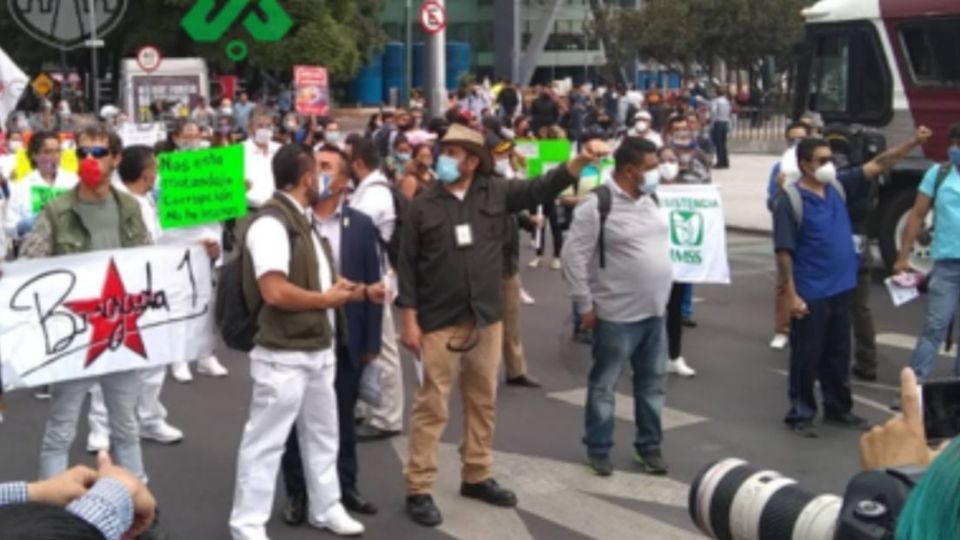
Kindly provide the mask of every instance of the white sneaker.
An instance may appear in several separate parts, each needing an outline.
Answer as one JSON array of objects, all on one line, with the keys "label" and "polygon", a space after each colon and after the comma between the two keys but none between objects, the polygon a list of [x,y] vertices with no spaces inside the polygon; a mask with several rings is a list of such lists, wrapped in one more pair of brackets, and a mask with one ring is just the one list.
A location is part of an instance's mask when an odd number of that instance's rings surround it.
[{"label": "white sneaker", "polygon": [[528,264],[528,268],[534,269],[538,268],[541,266],[542,260],[540,257],[535,257],[535,258],[531,260]]},{"label": "white sneaker", "polygon": [[172,364],[171,374],[176,381],[183,383],[191,382],[193,379],[188,362],[176,362]]},{"label": "white sneaker", "polygon": [[212,355],[197,362],[197,373],[217,378],[222,377],[226,377],[229,373],[227,369],[220,363],[215,355]]},{"label": "white sneaker", "polygon": [[173,444],[181,442],[184,437],[183,432],[164,421],[160,421],[150,425],[142,425],[140,428],[140,434],[141,438],[164,444]]},{"label": "white sneaker", "polygon": [[324,519],[321,523],[316,521],[311,516],[309,520],[312,526],[321,529],[325,529],[339,536],[358,536],[364,533],[365,529],[362,523],[352,518],[343,507],[341,503],[338,502],[328,510]]},{"label": "white sneaker", "polygon": [[531,305],[535,304],[535,300],[525,289],[521,288],[520,293],[521,302],[525,305]]},{"label": "white sneaker", "polygon": [[556,271],[557,271],[561,270],[562,266],[561,262],[559,258],[553,258],[550,265],[550,269]]},{"label": "white sneaker", "polygon": [[775,350],[784,350],[787,346],[789,342],[789,336],[780,333],[774,335],[774,336],[770,343],[770,347]]},{"label": "white sneaker", "polygon": [[102,450],[105,451],[109,451],[110,447],[109,432],[97,430],[99,431],[91,431],[88,436],[86,450],[90,453],[97,453]]},{"label": "white sneaker", "polygon": [[696,375],[696,371],[688,365],[683,357],[680,357],[675,360],[669,360],[667,369],[669,373],[678,375],[685,378],[690,378]]}]

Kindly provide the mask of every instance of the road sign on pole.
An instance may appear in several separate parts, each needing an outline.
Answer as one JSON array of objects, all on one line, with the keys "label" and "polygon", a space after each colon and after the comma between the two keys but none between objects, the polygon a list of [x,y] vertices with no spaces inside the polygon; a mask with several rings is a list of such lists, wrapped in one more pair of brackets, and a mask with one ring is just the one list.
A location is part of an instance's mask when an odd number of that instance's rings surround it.
[{"label": "road sign on pole", "polygon": [[137,51],[136,59],[137,63],[142,70],[148,73],[155,71],[159,68],[163,59],[161,52],[157,47],[150,45],[145,45]]},{"label": "road sign on pole", "polygon": [[421,6],[420,13],[420,21],[423,31],[428,35],[434,35],[445,30],[447,23],[447,16],[445,8],[441,3],[435,0],[428,0]]}]

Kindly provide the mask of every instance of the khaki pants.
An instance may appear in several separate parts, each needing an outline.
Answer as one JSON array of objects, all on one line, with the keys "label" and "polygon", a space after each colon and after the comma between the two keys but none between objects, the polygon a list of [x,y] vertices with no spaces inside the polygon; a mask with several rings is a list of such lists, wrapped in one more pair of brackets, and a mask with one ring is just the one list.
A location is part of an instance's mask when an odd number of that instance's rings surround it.
[{"label": "khaki pants", "polygon": [[520,294],[520,278],[518,273],[504,279],[502,283],[503,317],[503,341],[502,352],[508,378],[514,378],[526,375],[527,369],[521,337],[520,322],[520,311],[521,307]]},{"label": "khaki pants", "polygon": [[775,333],[789,336],[791,324],[791,308],[788,301],[787,293],[785,284],[781,283],[778,277],[775,293]]},{"label": "khaki pants", "polygon": [[463,403],[463,440],[460,447],[462,466],[461,478],[464,482],[477,483],[492,477],[493,456],[492,446],[495,423],[495,409],[497,380],[502,342],[502,323],[498,322],[477,330],[478,342],[472,350],[463,353],[450,351],[447,344],[461,345],[470,334],[473,327],[471,323],[442,329],[425,334],[422,339],[423,383],[415,394],[410,421],[409,460],[405,472],[407,492],[411,494],[429,494],[436,480],[439,441],[449,418],[449,396],[456,372],[460,373],[460,386]]}]

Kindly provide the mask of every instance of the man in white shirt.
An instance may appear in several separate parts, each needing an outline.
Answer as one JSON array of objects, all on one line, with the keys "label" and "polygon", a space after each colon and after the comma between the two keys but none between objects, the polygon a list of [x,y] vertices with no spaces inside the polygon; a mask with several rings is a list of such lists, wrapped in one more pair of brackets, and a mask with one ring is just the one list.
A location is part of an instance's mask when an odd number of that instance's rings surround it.
[{"label": "man in white shirt", "polygon": [[311,525],[342,535],[360,535],[365,527],[349,516],[342,504],[337,472],[338,430],[337,402],[334,388],[338,309],[346,303],[364,299],[367,288],[336,277],[328,244],[319,238],[312,226],[313,216],[311,204],[319,198],[320,175],[312,153],[299,145],[286,145],[278,151],[272,166],[277,192],[251,224],[242,246],[245,262],[242,291],[248,305],[260,305],[255,345],[250,353],[253,388],[250,415],[244,429],[238,459],[236,483],[230,527],[233,540],[264,540],[273,502],[276,478],[285,444],[292,427],[296,422],[304,465],[309,505],[308,519]]},{"label": "man in white shirt", "polygon": [[59,166],[61,157],[61,144],[56,132],[36,132],[28,144],[27,154],[34,170],[22,180],[11,185],[10,199],[7,206],[4,227],[7,234],[14,240],[22,239],[29,232],[38,213],[34,211],[32,191],[34,187],[66,190],[75,187],[79,178],[74,174],[61,170]]},{"label": "man in white shirt", "polygon": [[271,167],[273,158],[281,146],[273,141],[274,129],[274,119],[272,113],[267,109],[258,107],[251,115],[247,126],[249,138],[244,143],[245,169],[245,176],[248,186],[247,198],[249,206],[253,209],[258,209],[272,197],[275,188],[273,175]]},{"label": "man in white shirt", "polygon": [[[384,248],[393,236],[397,217],[390,183],[380,171],[380,157],[374,142],[361,138],[352,147],[351,162],[358,184],[349,201],[350,206],[368,215],[372,219],[380,234],[383,265],[383,275],[390,291],[397,291],[395,270],[391,267]],[[366,411],[367,424],[357,428],[357,440],[362,441],[385,439],[399,434],[402,429],[404,408],[402,373],[396,331],[390,306],[392,297],[383,311],[382,340],[381,352],[375,361],[380,364],[382,371],[382,400],[380,406]]]}]

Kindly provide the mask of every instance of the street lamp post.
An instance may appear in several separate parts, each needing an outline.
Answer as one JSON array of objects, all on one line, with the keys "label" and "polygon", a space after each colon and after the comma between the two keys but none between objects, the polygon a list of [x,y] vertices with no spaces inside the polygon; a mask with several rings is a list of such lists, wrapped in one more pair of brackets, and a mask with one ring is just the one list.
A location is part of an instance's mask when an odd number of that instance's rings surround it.
[{"label": "street lamp post", "polygon": [[413,83],[412,85],[413,70],[412,61],[413,57],[412,20],[412,0],[405,0],[405,14],[404,18],[405,40],[405,105],[408,109],[411,104]]},{"label": "street lamp post", "polygon": [[[428,106],[431,117],[441,117],[444,113],[447,97],[445,81],[446,77],[446,50],[445,29],[427,37],[426,42],[427,87]],[[444,5],[444,0],[434,0],[439,4]]]},{"label": "street lamp post", "polygon": [[91,90],[93,101],[93,112],[99,115],[100,105],[99,72],[97,49],[104,46],[103,41],[98,39],[97,30],[96,5],[92,2],[88,4],[91,29],[91,35],[86,44],[91,50]]}]

